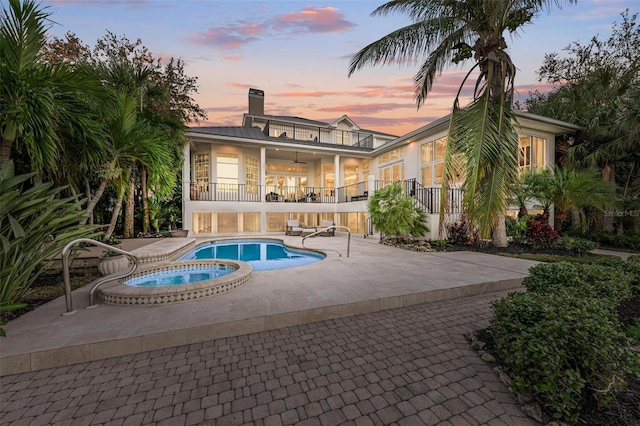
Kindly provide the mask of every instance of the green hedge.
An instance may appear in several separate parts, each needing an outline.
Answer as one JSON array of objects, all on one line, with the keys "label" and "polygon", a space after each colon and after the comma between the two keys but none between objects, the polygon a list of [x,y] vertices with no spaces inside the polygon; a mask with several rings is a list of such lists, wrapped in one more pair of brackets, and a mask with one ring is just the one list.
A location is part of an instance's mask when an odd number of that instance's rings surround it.
[{"label": "green hedge", "polygon": [[543,293],[566,289],[570,289],[585,297],[600,297],[607,298],[615,307],[623,298],[627,298],[631,295],[632,277],[621,267],[613,267],[601,265],[577,264],[566,262],[556,262],[558,263],[540,264],[530,268],[529,275],[523,279],[523,284],[528,291]]},{"label": "green hedge", "polygon": [[600,246],[597,242],[589,240],[584,238],[568,236],[563,236],[553,243],[551,246],[552,249],[566,251],[575,253],[581,255],[585,254],[592,250],[596,249]]},{"label": "green hedge", "polygon": [[629,347],[629,341],[623,332],[609,301],[593,297],[586,297],[571,290],[564,289],[548,293],[512,293],[493,305],[494,315],[492,326],[496,335],[497,350],[511,376],[513,388],[518,392],[532,395],[555,419],[573,423],[577,422],[584,404],[588,400],[594,399],[604,405],[612,398],[612,394],[623,385],[623,378],[627,373],[640,374],[640,368],[637,356]]},{"label": "green hedge", "polygon": [[618,306],[622,300],[631,296],[633,286],[640,290],[640,256],[631,256],[627,262],[609,262],[614,266],[578,264],[563,262],[536,265],[530,269],[530,275],[522,281],[528,292],[512,293],[494,304],[491,325],[495,333],[497,351],[510,375],[515,391],[532,395],[555,419],[573,423],[577,422],[584,404],[593,400],[605,405],[624,384],[626,374],[640,374],[640,359],[630,348],[630,341],[618,319]]}]

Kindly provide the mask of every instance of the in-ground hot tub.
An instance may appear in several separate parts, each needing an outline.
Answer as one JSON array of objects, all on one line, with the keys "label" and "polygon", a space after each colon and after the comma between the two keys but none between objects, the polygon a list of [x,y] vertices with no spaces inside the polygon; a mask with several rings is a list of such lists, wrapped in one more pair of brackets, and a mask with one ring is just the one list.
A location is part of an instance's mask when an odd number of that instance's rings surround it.
[{"label": "in-ground hot tub", "polygon": [[252,276],[252,267],[248,263],[240,261],[218,260],[196,260],[198,261],[174,262],[137,272],[126,278],[105,284],[97,290],[100,300],[105,303],[127,305],[158,305],[199,299],[227,292],[246,283]]}]

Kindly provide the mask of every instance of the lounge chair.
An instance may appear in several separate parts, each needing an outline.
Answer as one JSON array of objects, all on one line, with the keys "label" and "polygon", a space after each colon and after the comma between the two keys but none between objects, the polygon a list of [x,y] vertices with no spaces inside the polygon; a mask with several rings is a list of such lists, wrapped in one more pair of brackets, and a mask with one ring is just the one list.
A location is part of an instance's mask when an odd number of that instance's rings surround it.
[{"label": "lounge chair", "polygon": [[299,236],[301,235],[304,228],[300,225],[299,220],[295,219],[297,220],[287,220],[287,223],[285,231],[285,235],[294,236]]},{"label": "lounge chair", "polygon": [[323,220],[318,230],[322,231],[316,235],[323,236],[335,236],[335,228],[327,229],[329,227],[334,225],[334,222],[331,220]]}]

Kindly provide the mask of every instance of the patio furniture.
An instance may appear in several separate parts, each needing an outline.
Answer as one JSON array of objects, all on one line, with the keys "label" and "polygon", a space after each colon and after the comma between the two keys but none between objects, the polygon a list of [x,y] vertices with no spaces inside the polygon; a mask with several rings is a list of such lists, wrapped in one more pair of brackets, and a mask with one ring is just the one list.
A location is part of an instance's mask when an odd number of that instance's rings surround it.
[{"label": "patio furniture", "polygon": [[323,220],[318,230],[323,231],[317,235],[322,236],[335,236],[335,228],[327,229],[325,229],[331,226],[334,226],[334,222],[331,220]]},{"label": "patio furniture", "polygon": [[275,192],[271,192],[266,194],[266,201],[269,202],[275,202],[279,201],[279,197],[278,193]]},{"label": "patio furniture", "polygon": [[318,228],[314,227],[304,227],[300,235],[303,237],[310,235],[316,232]]},{"label": "patio furniture", "polygon": [[285,231],[285,235],[294,236],[299,236],[301,235],[304,228],[300,226],[299,220],[295,219],[296,220],[287,220],[287,223]]}]

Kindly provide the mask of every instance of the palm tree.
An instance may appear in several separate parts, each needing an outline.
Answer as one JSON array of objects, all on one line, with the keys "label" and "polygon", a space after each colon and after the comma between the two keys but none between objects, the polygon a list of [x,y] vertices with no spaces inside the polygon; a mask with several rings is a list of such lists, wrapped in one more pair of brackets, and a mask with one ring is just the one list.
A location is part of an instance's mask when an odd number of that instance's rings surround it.
[{"label": "palm tree", "polygon": [[64,138],[70,135],[83,135],[84,139],[100,138],[100,127],[88,112],[91,108],[86,107],[91,101],[87,95],[95,94],[100,87],[97,81],[81,69],[72,69],[64,64],[49,64],[44,60],[43,55],[50,14],[31,0],[9,0],[9,6],[3,9],[0,15],[0,83],[0,167],[7,163],[12,155],[12,150],[17,141],[28,157],[32,168],[41,177],[46,170],[56,170],[64,151]]},{"label": "palm tree", "polygon": [[369,202],[368,207],[369,214],[374,228],[379,231],[383,239],[403,234],[408,234],[414,237],[418,237],[429,231],[425,224],[426,219],[426,215],[422,209],[415,204],[415,199],[406,195],[403,190],[402,182],[396,182],[376,191]]},{"label": "palm tree", "polygon": [[[396,61],[409,62],[424,60],[414,78],[418,108],[423,104],[437,77],[447,66],[473,59],[480,73],[475,84],[473,101],[466,109],[460,109],[458,95],[454,102],[445,162],[442,197],[445,208],[450,183],[458,172],[461,158],[466,168],[464,203],[467,217],[478,227],[480,238],[487,239],[493,234],[493,245],[507,246],[504,214],[510,193],[510,185],[517,180],[517,136],[513,128],[514,117],[512,107],[516,69],[508,53],[503,33],[515,34],[539,12],[555,4],[560,6],[560,0],[394,0],[377,8],[372,15],[385,15],[396,12],[409,14],[412,23],[389,34],[363,48],[350,60],[349,75],[368,65],[388,64]],[[470,74],[467,74],[460,86],[461,90]],[[578,0],[566,0],[571,4]]]},{"label": "palm tree", "polygon": [[556,166],[553,171],[545,170],[529,175],[527,182],[532,192],[542,208],[547,214],[553,205],[556,221],[555,228],[561,229],[572,212],[572,227],[577,228],[585,220],[584,207],[592,207],[602,210],[615,206],[617,203],[615,199],[615,186],[602,180],[598,171],[592,169],[588,170],[574,170],[568,167]]}]

